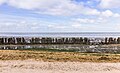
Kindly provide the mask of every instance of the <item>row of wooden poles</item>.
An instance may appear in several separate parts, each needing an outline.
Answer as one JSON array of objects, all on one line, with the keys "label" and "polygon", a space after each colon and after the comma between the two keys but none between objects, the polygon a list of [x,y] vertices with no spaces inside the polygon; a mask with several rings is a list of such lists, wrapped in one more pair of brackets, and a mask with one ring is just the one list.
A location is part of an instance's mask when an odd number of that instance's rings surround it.
[{"label": "row of wooden poles", "polygon": [[35,44],[85,44],[89,45],[98,44],[120,44],[120,38],[119,37],[117,38],[108,37],[104,38],[94,38],[80,37],[68,37],[70,38],[66,37],[59,37],[61,38],[57,37],[29,37],[31,38],[23,37],[0,37],[0,45],[10,45],[8,44],[20,45]]}]

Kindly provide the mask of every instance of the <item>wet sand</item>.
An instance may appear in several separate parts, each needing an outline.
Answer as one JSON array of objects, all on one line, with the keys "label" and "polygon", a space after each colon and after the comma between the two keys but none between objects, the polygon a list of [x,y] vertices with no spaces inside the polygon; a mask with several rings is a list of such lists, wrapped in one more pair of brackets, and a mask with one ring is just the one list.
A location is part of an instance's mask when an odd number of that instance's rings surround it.
[{"label": "wet sand", "polygon": [[84,62],[45,62],[41,61],[29,60],[22,60],[24,61],[18,60],[9,60],[5,61],[1,60],[0,63],[0,73],[120,73],[120,63],[100,63]]}]

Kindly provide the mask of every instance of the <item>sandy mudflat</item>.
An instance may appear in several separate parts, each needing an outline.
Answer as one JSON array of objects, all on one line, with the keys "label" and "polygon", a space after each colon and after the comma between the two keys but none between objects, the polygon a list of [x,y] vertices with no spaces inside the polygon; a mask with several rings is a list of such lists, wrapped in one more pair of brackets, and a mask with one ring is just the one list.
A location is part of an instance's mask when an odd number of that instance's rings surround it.
[{"label": "sandy mudflat", "polygon": [[0,73],[120,73],[120,63],[96,63],[84,62],[86,63],[80,62],[44,62],[40,61],[26,60],[22,61],[18,60],[12,60],[8,61],[0,61]]}]

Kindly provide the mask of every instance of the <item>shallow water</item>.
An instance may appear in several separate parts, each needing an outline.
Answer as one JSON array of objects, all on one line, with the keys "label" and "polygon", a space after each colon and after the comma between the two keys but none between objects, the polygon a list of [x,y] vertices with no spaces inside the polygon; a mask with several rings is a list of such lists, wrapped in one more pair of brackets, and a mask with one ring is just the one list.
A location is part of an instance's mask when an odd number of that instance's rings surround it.
[{"label": "shallow water", "polygon": [[120,51],[120,46],[104,46],[100,45],[102,46],[98,45],[10,45],[12,46],[8,45],[1,45],[0,48],[2,50],[15,50],[19,49],[20,50],[25,49],[29,49],[33,48],[34,50],[34,48],[43,49],[57,49],[62,50],[60,49],[64,50],[62,49],[69,50],[73,50],[77,52],[87,52],[102,53],[119,53]]}]

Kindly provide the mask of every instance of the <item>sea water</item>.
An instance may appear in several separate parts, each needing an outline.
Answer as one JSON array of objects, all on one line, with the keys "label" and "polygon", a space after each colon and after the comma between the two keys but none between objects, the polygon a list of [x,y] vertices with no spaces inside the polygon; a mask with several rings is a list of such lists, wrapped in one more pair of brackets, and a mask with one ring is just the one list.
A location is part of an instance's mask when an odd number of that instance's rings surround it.
[{"label": "sea water", "polygon": [[6,32],[8,33],[4,32],[2,32],[1,31],[0,36],[12,36],[14,37],[17,36],[15,37],[20,36],[24,37],[22,36],[27,37],[120,37],[120,32],[53,32],[47,33],[49,32],[46,33],[42,33],[44,32],[40,33],[35,33],[37,32],[32,33],[28,32],[30,33],[25,32],[24,34],[24,32],[16,33],[12,33]]}]

